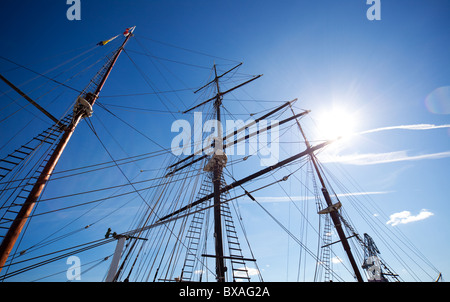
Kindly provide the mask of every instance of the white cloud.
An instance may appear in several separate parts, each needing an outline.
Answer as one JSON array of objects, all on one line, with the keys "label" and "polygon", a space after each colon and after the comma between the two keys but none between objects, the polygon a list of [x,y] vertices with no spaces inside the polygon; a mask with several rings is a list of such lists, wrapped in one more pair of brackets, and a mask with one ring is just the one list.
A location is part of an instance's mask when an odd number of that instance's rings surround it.
[{"label": "white cloud", "polygon": [[390,215],[390,220],[385,224],[390,224],[393,226],[400,224],[405,224],[426,219],[435,214],[425,209],[422,209],[418,215],[412,215],[410,211],[404,211],[396,213]]},{"label": "white cloud", "polygon": [[320,161],[323,163],[343,163],[357,165],[369,165],[387,163],[405,161],[411,161],[427,159],[438,159],[450,157],[450,151],[412,156],[408,155],[406,151],[394,151],[396,152],[380,153],[357,154],[347,155],[330,155]]},{"label": "white cloud", "polygon": [[248,268],[247,266],[248,275],[251,276],[258,275],[259,273],[258,269],[254,268]]},{"label": "white cloud", "polygon": [[247,277],[247,275],[248,274],[249,277],[252,276],[258,275],[259,273],[258,269],[254,268],[244,267],[239,268],[242,269],[246,269],[247,271],[247,274],[244,271],[237,271],[235,274],[236,277]]},{"label": "white cloud", "polygon": [[332,258],[331,257],[331,262],[334,264],[343,263],[343,261],[340,257],[336,256]]}]

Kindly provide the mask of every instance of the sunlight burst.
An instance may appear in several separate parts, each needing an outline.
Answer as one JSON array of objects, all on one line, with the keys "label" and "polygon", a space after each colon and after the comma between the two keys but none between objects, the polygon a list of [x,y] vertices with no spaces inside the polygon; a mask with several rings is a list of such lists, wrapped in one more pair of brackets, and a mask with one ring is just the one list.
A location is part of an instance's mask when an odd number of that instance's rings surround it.
[{"label": "sunlight burst", "polygon": [[347,138],[355,133],[356,121],[355,115],[346,110],[339,108],[333,108],[325,112],[319,117],[317,127],[318,125],[318,133],[320,137],[324,139],[331,140],[341,138]]}]

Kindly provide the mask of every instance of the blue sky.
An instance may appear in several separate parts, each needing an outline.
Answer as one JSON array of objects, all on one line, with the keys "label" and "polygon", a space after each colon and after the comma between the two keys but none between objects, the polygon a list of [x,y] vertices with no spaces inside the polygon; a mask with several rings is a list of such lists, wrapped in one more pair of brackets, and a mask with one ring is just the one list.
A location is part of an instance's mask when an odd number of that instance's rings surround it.
[{"label": "blue sky", "polygon": [[[382,209],[385,215],[371,210],[371,214],[389,231],[400,229],[444,275],[449,274],[448,213],[450,145],[449,20],[450,4],[446,1],[381,1],[381,21],[370,21],[365,17],[369,6],[363,0],[333,1],[81,1],[81,21],[69,21],[65,15],[69,6],[63,0],[42,2],[35,1],[5,2],[0,3],[0,14],[4,37],[0,42],[1,56],[42,73],[81,52],[90,50],[96,43],[121,33],[127,27],[136,25],[135,38],[126,46],[127,54],[122,54],[103,91],[99,101],[144,132],[147,139],[126,127],[113,127],[119,123],[100,108],[94,108],[94,112],[121,143],[120,149],[98,120],[93,120],[102,138],[116,159],[161,149],[152,140],[168,149],[174,134],[170,132],[170,125],[177,118],[189,119],[182,115],[120,110],[112,105],[137,107],[158,110],[180,111],[199,101],[189,88],[198,87],[207,81],[214,62],[222,72],[242,61],[241,80],[247,75],[265,74],[229,98],[262,100],[280,102],[299,98],[295,107],[312,111],[303,121],[305,129],[313,142],[322,139],[316,131],[322,115],[333,108],[341,109],[354,119],[353,132],[357,134],[326,149],[319,157],[336,178],[356,181],[360,187],[348,187],[349,193],[363,192],[364,201]],[[275,224],[267,224],[267,230],[261,231],[256,225],[263,222],[264,214],[251,207],[249,200],[242,200],[243,217],[248,214],[249,232],[254,234],[254,247],[263,259],[259,264],[268,281],[296,280],[297,275],[296,264],[297,251],[285,233],[280,234]],[[59,171],[110,160],[85,123],[80,125],[58,167]],[[292,204],[286,201],[286,194],[279,188],[259,192],[254,195],[293,230],[297,227]],[[81,183],[65,184],[65,191],[55,185],[48,188],[48,197],[117,184],[117,178],[105,179],[100,172]],[[23,110],[0,124],[2,147],[31,115]],[[281,103],[269,102],[245,102],[246,112],[237,102],[224,99],[224,105],[233,113],[258,112]],[[13,64],[0,60],[1,73],[17,84],[36,76],[24,70],[11,70]],[[50,107],[51,95],[41,101],[58,118],[73,101],[76,94],[68,91],[65,99],[51,103],[56,107]],[[146,57],[138,54],[147,51],[157,56],[190,63],[198,67],[165,62],[157,70]],[[153,176],[137,172],[155,167],[139,163],[125,168],[129,178],[144,179]],[[150,92],[148,80],[157,91],[187,89],[176,94],[146,95],[119,98],[114,95]],[[28,128],[13,140],[10,149],[22,143],[37,130]],[[364,218],[358,218],[351,201],[343,198],[343,204],[355,220],[364,224]],[[295,148],[304,148],[302,144],[283,145],[281,156],[295,152]],[[274,252],[280,244],[293,246],[283,258]],[[284,188],[293,200],[302,193],[292,185]],[[87,76],[69,83],[78,89],[83,89]],[[276,242],[269,246],[259,243],[270,235],[278,236]],[[146,81],[127,56],[133,59],[149,77]],[[18,108],[13,105],[2,112],[2,118]],[[97,238],[108,226],[106,222],[91,238]],[[48,123],[38,120],[35,127],[49,127]],[[117,44],[112,44],[93,51],[100,53]],[[60,217],[67,219],[73,212],[59,212]],[[12,100],[1,96],[2,107]],[[25,91],[32,91],[33,84],[23,86]],[[141,203],[136,199],[130,208],[139,207]],[[247,173],[235,170],[237,179]],[[1,150],[2,156],[9,153],[8,146]],[[112,252],[114,246],[110,245],[103,253]],[[226,82],[224,86],[230,88],[235,82]],[[371,230],[362,225],[361,233]],[[38,97],[40,92],[36,90],[31,96]],[[2,83],[0,94],[7,89]],[[293,134],[286,140],[299,138]],[[56,72],[50,71],[49,76],[56,76]],[[287,260],[277,262],[276,257]]]}]

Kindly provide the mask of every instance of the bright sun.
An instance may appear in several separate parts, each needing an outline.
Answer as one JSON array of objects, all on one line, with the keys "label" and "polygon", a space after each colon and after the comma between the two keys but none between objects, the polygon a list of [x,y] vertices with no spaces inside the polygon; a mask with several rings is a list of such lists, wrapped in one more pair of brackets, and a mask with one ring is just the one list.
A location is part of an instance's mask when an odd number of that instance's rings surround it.
[{"label": "bright sun", "polygon": [[324,139],[330,140],[340,138],[347,138],[351,135],[355,133],[355,125],[356,127],[355,115],[347,111],[340,108],[332,108],[332,109],[323,113],[319,118],[317,126],[318,126],[319,136]]}]

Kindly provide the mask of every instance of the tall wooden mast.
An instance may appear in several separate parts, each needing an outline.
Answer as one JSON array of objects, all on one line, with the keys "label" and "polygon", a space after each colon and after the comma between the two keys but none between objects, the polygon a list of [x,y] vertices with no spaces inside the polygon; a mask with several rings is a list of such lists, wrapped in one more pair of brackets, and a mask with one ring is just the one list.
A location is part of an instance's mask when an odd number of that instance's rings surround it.
[{"label": "tall wooden mast", "polygon": [[214,65],[215,79],[217,94],[214,106],[216,111],[217,127],[218,138],[215,142],[214,154],[212,159],[214,160],[213,172],[214,203],[214,229],[215,241],[216,263],[216,277],[218,282],[225,282],[225,274],[226,268],[224,262],[222,230],[220,196],[221,198],[221,191],[220,193],[222,172],[224,164],[224,162],[219,160],[215,160],[217,156],[225,156],[223,149],[221,118],[220,109],[222,98],[220,93],[219,80],[217,74],[216,65]]},{"label": "tall wooden mast", "polygon": [[[322,187],[322,193],[327,204],[327,208],[319,212],[319,214],[329,214],[331,218],[339,237],[341,243],[346,253],[358,282],[363,282],[363,279],[353,255],[351,251],[349,243],[347,238],[343,230],[340,218],[339,217],[338,210],[341,204],[333,204],[325,183],[318,166],[316,158],[313,152],[309,153],[310,158],[320,182]],[[310,150],[311,146],[299,122],[297,121],[298,127],[305,141],[306,147]],[[291,111],[295,116],[295,113],[291,106]]]},{"label": "tall wooden mast", "polygon": [[126,38],[122,44],[116,51],[114,55],[107,64],[103,67],[99,74],[103,74],[102,78],[95,88],[94,92],[88,92],[83,97],[79,97],[77,103],[74,108],[74,114],[71,123],[65,127],[64,132],[59,142],[44,168],[37,180],[28,196],[10,227],[0,246],[0,271],[4,266],[16,242],[34,207],[56,166],[76,127],[82,118],[92,115],[92,107],[98,98],[101,91],[110,73],[118,58],[132,34],[134,27],[125,30]]},{"label": "tall wooden mast", "polygon": [[213,80],[198,89],[195,93],[212,84],[215,84],[217,92],[215,96],[183,112],[186,113],[207,103],[213,101],[215,110],[217,123],[216,127],[217,132],[217,136],[214,141],[214,150],[211,158],[203,171],[213,172],[213,193],[212,193],[214,209],[214,226],[215,248],[215,253],[214,257],[216,261],[216,278],[218,282],[225,282],[225,275],[227,269],[225,265],[225,258],[223,250],[223,238],[221,212],[221,196],[223,188],[221,187],[222,171],[227,162],[227,158],[225,153],[223,144],[224,140],[222,130],[220,107],[222,102],[222,97],[226,94],[255,80],[263,75],[255,76],[249,80],[238,85],[226,91],[222,92],[220,90],[219,79],[242,65],[242,63],[240,63],[219,76],[217,73],[216,65],[214,63],[214,72],[215,76]]}]

